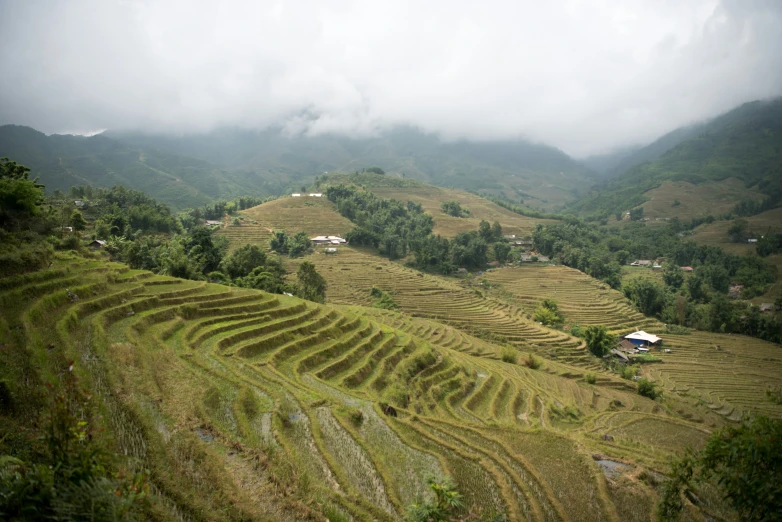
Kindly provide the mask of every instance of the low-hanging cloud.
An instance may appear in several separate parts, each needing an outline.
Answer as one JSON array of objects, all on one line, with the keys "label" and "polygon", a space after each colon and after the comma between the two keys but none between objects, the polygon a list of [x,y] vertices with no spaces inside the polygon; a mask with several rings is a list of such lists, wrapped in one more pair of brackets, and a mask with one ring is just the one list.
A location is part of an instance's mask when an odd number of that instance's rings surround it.
[{"label": "low-hanging cloud", "polygon": [[258,128],[281,124],[290,133],[337,132],[363,136],[396,124],[410,124],[449,138],[490,139],[524,137],[552,144],[578,156],[652,139],[676,126],[713,116],[743,102],[782,94],[782,2],[771,0],[657,0],[626,2],[569,0],[560,2],[483,0],[379,1],[344,0],[258,1],[129,0],[5,1],[0,4],[0,123],[26,124],[47,132],[83,132],[105,128],[179,133],[202,132],[223,126]]}]

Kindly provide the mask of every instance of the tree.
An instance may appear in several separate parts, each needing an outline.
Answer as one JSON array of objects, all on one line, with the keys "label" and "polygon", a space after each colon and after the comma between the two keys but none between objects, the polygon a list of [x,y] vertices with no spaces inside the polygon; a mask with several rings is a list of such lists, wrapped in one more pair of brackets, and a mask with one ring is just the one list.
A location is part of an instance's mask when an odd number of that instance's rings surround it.
[{"label": "tree", "polygon": [[657,398],[659,394],[655,383],[645,378],[638,379],[638,393],[643,396],[649,398],[653,400]]},{"label": "tree", "polygon": [[493,245],[493,249],[495,258],[499,263],[504,264],[507,260],[511,249],[510,245],[505,242],[498,242]]},{"label": "tree", "polygon": [[680,288],[684,280],[684,276],[682,270],[677,265],[670,263],[665,263],[663,267],[663,271],[662,275],[665,285],[676,289]]},{"label": "tree", "polygon": [[306,232],[301,231],[290,237],[289,235],[286,239],[285,248],[288,254],[291,258],[298,257],[304,254],[310,247],[310,240]]},{"label": "tree", "polygon": [[741,519],[760,521],[777,519],[782,509],[782,421],[760,416],[745,422],[738,426],[728,426],[710,436],[704,448],[699,451],[688,449],[685,455],[672,463],[669,479],[663,484],[661,501],[658,506],[658,517],[664,520],[676,520],[683,507],[682,493],[691,495],[696,485],[707,481],[715,482],[726,500],[738,513]]},{"label": "tree", "polygon": [[44,198],[43,185],[37,184],[37,179],[32,181],[28,180],[30,169],[6,158],[0,158],[0,227],[7,228],[15,228],[39,214]]},{"label": "tree", "polygon": [[648,316],[656,315],[660,313],[664,304],[664,292],[662,286],[651,280],[639,278],[631,281],[625,285],[624,290],[625,295],[634,303],[641,312]]},{"label": "tree", "polygon": [[70,217],[70,223],[75,231],[81,231],[85,229],[87,224],[83,217],[82,213],[78,210],[74,210]]},{"label": "tree", "polygon": [[443,201],[441,204],[441,208],[444,213],[451,216],[456,217],[463,217],[464,211],[461,206],[459,202],[451,200],[447,201]]},{"label": "tree", "polygon": [[384,175],[385,171],[379,167],[371,167],[366,169],[366,172],[380,175]]},{"label": "tree", "polygon": [[496,220],[492,225],[491,229],[492,237],[492,241],[496,242],[502,240],[503,236],[503,232],[501,224]]},{"label": "tree", "polygon": [[414,503],[408,507],[408,519],[414,522],[441,522],[451,520],[464,507],[463,496],[457,490],[454,481],[449,477],[445,477],[441,482],[437,482],[434,478],[430,478],[426,481],[434,495],[434,500],[420,503]]},{"label": "tree", "polygon": [[493,239],[493,234],[490,223],[486,220],[482,220],[479,224],[478,234],[482,239],[488,243],[491,243]]},{"label": "tree", "polygon": [[643,217],[644,211],[643,207],[638,207],[630,210],[630,219],[633,221],[638,221],[642,219]]},{"label": "tree", "polygon": [[585,329],[584,336],[587,346],[590,352],[597,357],[602,357],[610,352],[611,349],[615,346],[617,341],[615,336],[609,333],[607,328],[602,325],[590,325]]},{"label": "tree", "polygon": [[325,299],[325,295],[327,287],[326,281],[316,270],[314,265],[308,261],[304,261],[299,266],[297,273],[297,278],[298,282],[297,293],[302,298],[316,302],[323,303]]},{"label": "tree", "polygon": [[265,253],[256,245],[245,244],[223,260],[221,264],[221,270],[232,279],[248,276],[255,268],[265,265],[267,258]]},{"label": "tree", "polygon": [[280,254],[287,254],[287,233],[283,230],[275,230],[272,234],[269,245],[271,250],[276,252]]},{"label": "tree", "polygon": [[743,219],[735,219],[731,225],[728,230],[729,237],[732,242],[744,242],[747,238],[747,234],[748,224],[747,220]]}]

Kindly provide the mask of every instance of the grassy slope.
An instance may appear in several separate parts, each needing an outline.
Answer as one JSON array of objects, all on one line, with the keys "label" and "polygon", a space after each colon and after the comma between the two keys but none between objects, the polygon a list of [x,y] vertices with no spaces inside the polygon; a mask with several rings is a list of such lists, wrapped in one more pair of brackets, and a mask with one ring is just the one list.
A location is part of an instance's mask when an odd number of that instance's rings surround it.
[{"label": "grassy slope", "polygon": [[642,205],[645,217],[656,218],[670,218],[677,217],[688,222],[693,218],[711,215],[715,216],[730,212],[737,203],[744,199],[753,199],[760,200],[764,198],[763,194],[755,188],[747,188],[743,182],[735,178],[729,178],[721,181],[699,184],[694,184],[684,181],[664,181],[660,186],[645,193],[644,197],[649,199]]},{"label": "grassy slope", "polygon": [[[731,219],[724,221],[717,221],[711,224],[702,225],[693,231],[692,240],[699,244],[719,246],[727,251],[740,255],[755,252],[755,246],[747,243],[734,243],[730,241],[728,230],[732,223]],[[768,233],[782,233],[782,208],[777,208],[757,215],[745,218],[749,224],[748,232],[758,236]],[[752,299],[753,304],[773,303],[776,298],[782,295],[782,254],[770,255],[765,259],[776,266],[779,277],[766,294]]]}]

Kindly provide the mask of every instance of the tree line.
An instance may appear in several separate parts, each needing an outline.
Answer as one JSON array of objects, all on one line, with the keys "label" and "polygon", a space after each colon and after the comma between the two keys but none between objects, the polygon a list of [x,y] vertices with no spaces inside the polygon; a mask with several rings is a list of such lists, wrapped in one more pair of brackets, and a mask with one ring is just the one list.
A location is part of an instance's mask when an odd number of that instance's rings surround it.
[{"label": "tree line", "polygon": [[452,239],[433,234],[434,218],[424,212],[421,205],[409,201],[405,203],[393,199],[381,198],[369,191],[350,185],[329,186],[326,193],[328,199],[336,204],[339,213],[354,223],[355,227],[345,237],[353,245],[376,247],[380,255],[393,259],[408,258],[406,262],[411,267],[449,275],[458,267],[468,267],[477,268],[485,266],[491,258],[503,264],[509,257],[512,248],[503,238],[501,225],[497,222],[490,224],[483,219],[477,231],[461,232]]},{"label": "tree line", "polygon": [[[756,254],[737,256],[714,246],[700,246],[691,241],[682,240],[678,235],[679,223],[674,223],[660,227],[650,227],[642,223],[630,223],[623,227],[598,226],[568,215],[561,223],[537,226],[533,236],[533,243],[540,252],[565,265],[575,268],[604,281],[614,288],[621,289],[643,314],[656,317],[668,324],[676,324],[710,331],[745,334],[774,342],[782,342],[782,323],[771,316],[761,314],[759,309],[745,301],[731,300],[727,294],[732,290],[746,300],[764,294],[777,277],[776,269]],[[663,284],[647,279],[637,279],[622,285],[621,266],[635,259],[662,259],[667,261],[663,266]],[[690,266],[694,271],[686,276],[680,266]]]}]

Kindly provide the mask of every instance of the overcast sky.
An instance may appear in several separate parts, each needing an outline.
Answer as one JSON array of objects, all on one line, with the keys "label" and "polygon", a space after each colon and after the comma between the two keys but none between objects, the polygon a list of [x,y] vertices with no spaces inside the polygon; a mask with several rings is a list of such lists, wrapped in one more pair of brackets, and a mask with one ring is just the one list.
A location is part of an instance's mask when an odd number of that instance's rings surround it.
[{"label": "overcast sky", "polygon": [[524,137],[554,145],[577,157],[650,140],[680,125],[713,116],[745,101],[782,94],[782,0],[606,0],[602,1],[370,0],[255,1],[251,0],[0,0],[0,123],[27,124],[45,132],[87,132],[106,128],[199,133],[220,126],[264,127],[281,123],[291,132],[368,134],[395,124],[411,124],[450,138],[486,139]]}]

